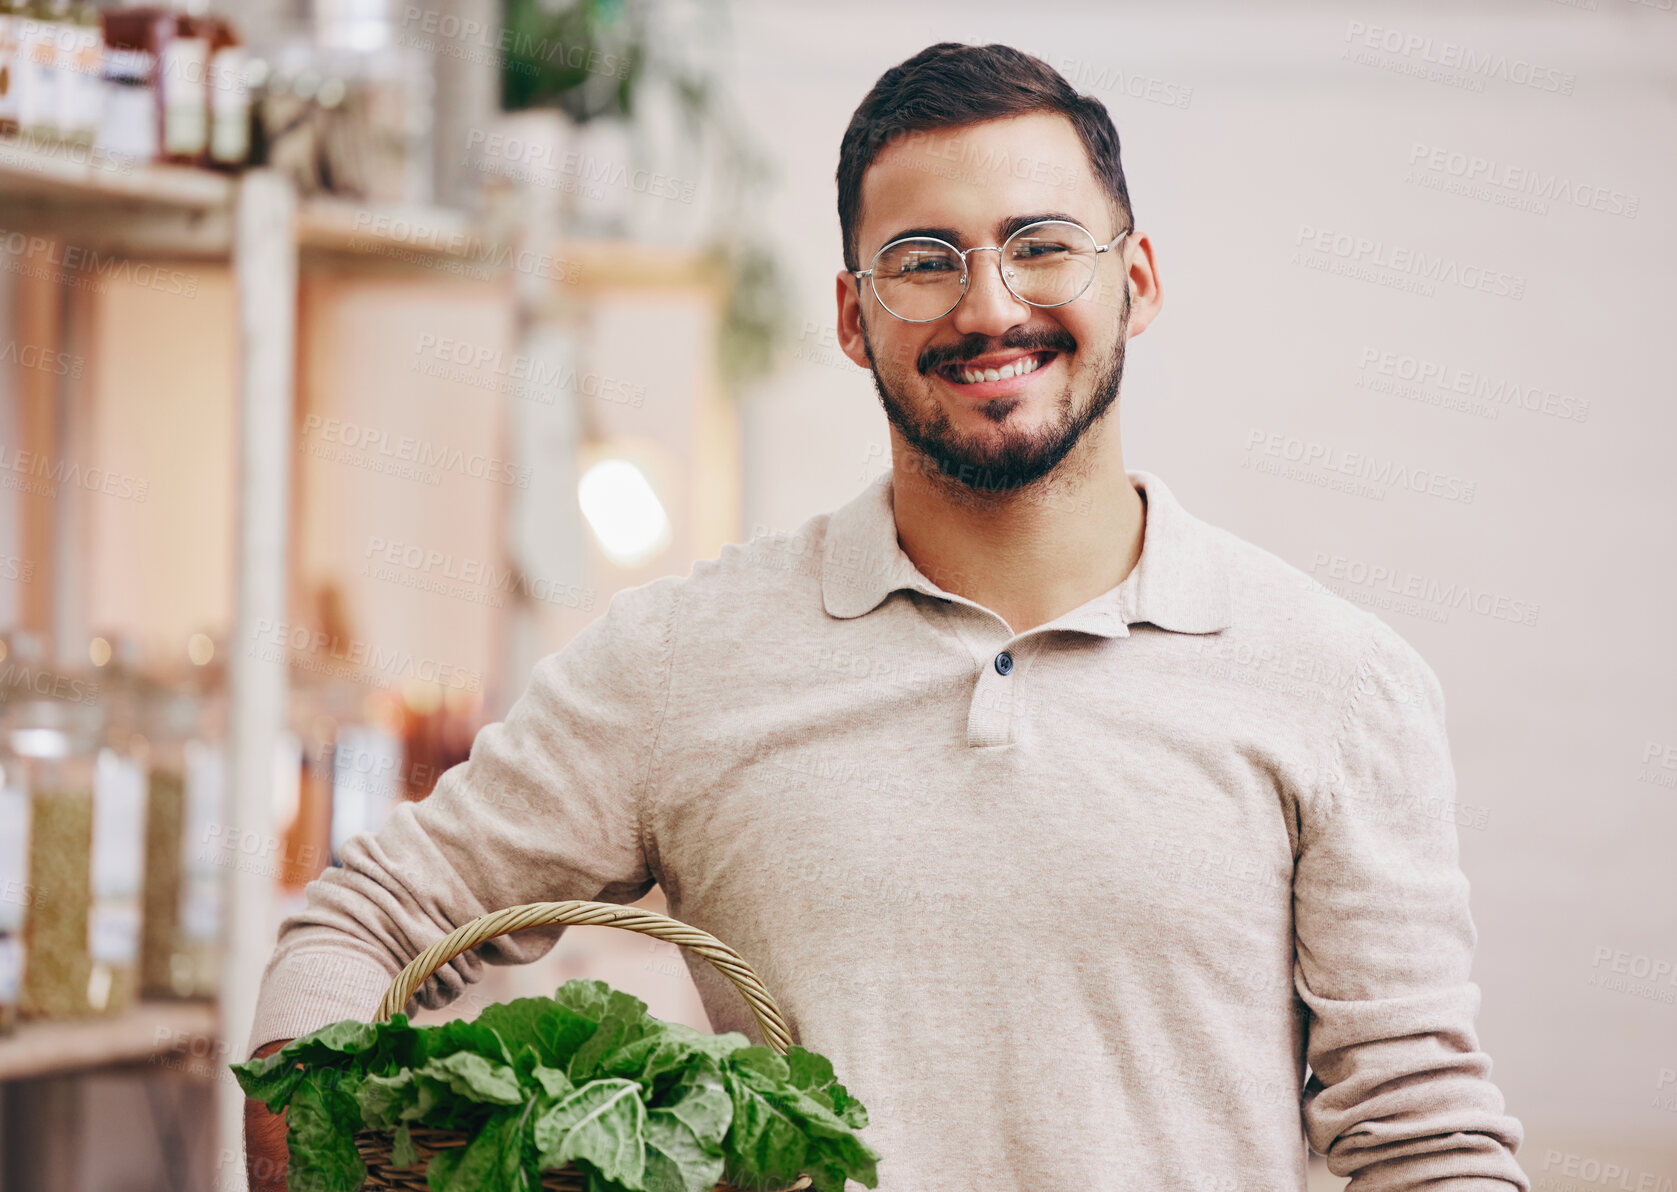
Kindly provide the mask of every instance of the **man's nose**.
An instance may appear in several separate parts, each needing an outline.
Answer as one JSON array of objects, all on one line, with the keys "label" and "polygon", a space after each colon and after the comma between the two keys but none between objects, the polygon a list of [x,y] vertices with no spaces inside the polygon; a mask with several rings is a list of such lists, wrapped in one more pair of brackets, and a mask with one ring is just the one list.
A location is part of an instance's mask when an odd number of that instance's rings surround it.
[{"label": "man's nose", "polygon": [[954,328],[964,335],[974,333],[996,336],[1029,319],[1032,308],[1015,297],[1004,283],[998,265],[1001,259],[999,250],[982,249],[971,252],[967,258],[968,280],[966,292],[953,313]]}]

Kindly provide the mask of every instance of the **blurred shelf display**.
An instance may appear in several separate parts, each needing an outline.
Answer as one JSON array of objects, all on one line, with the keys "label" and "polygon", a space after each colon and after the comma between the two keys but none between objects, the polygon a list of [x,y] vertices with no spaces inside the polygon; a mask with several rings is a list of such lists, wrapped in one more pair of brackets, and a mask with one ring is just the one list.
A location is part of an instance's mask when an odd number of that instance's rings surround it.
[{"label": "blurred shelf display", "polygon": [[[66,484],[56,496],[16,496],[19,554],[35,567],[0,635],[0,664],[29,656],[24,627],[40,635],[51,669],[100,686],[89,715],[18,688],[0,700],[0,1083],[0,1134],[26,1134],[38,1079],[128,1064],[212,1074],[245,1048],[259,981],[279,920],[356,831],[375,829],[400,802],[422,799],[512,701],[534,661],[600,613],[614,590],[733,536],[738,500],[688,459],[731,470],[738,430],[714,380],[713,332],[733,276],[715,251],[636,243],[633,225],[588,221],[552,186],[487,160],[442,162],[443,147],[488,140],[493,94],[471,82],[486,65],[447,57],[412,37],[328,35],[319,5],[314,33],[287,42],[251,40],[204,7],[0,1],[0,246],[15,254],[0,291],[15,343],[69,371],[16,370],[17,417],[0,438],[53,463],[123,465],[151,494],[118,503]],[[495,463],[506,484],[416,485],[380,513],[385,472],[297,452],[307,416],[324,425],[379,428]],[[371,540],[416,536],[466,569],[423,593],[396,618],[377,618],[390,578],[354,585]],[[607,481],[634,465],[648,524],[585,528],[579,503],[583,463],[605,461]],[[242,1144],[242,1093],[214,1080],[216,1149],[237,1154]],[[458,685],[359,660],[369,637],[378,650],[446,662]],[[193,302],[123,275],[177,264],[191,271]],[[578,140],[563,126],[548,129],[573,154],[627,155],[629,145]],[[315,603],[336,575],[348,592],[342,617]],[[127,631],[169,636],[137,663]],[[301,645],[283,628],[305,620],[330,643]]]},{"label": "blurred shelf display", "polygon": [[[28,138],[0,137],[0,204],[9,212],[9,227],[40,233],[60,232],[78,241],[78,249],[98,248],[125,253],[225,257],[233,251],[232,213],[238,197],[239,179],[187,166],[162,164],[112,166],[84,156],[68,155],[49,145]],[[435,258],[476,258],[489,268],[505,265],[509,255],[481,222],[458,210],[415,204],[397,206],[375,205],[339,196],[299,197],[293,233],[300,248],[399,266],[405,261],[422,265]]]},{"label": "blurred shelf display", "polygon": [[89,3],[5,0],[0,10],[0,134],[20,134],[42,153],[90,169],[121,175],[162,161],[222,173],[263,166],[279,169],[303,193],[332,192],[377,202],[424,202],[430,199],[433,74],[427,54],[398,44],[356,45],[304,36],[258,50],[243,43],[234,24],[199,3],[92,7]]},{"label": "blurred shelf display", "polygon": [[[288,622],[297,559],[278,547],[297,533],[299,359],[324,359],[325,347],[300,348],[299,312],[344,269],[363,290],[402,291],[402,310],[420,309],[412,279],[493,281],[479,290],[447,289],[507,310],[504,342],[496,319],[434,323],[491,354],[483,373],[509,396],[507,458],[529,472],[536,447],[580,464],[579,439],[599,440],[627,459],[645,439],[645,473],[678,520],[674,550],[686,556],[731,533],[738,513],[684,457],[732,469],[735,431],[708,370],[724,271],[709,254],[608,240],[568,241],[518,220],[516,203],[485,218],[419,201],[306,192],[293,175],[268,167],[225,173],[194,164],[134,161],[28,135],[0,136],[0,228],[43,240],[45,253],[227,262],[232,316],[213,336],[237,331],[237,357],[202,409],[232,407],[226,424],[203,442],[227,443],[232,585],[231,624],[211,649],[221,675],[132,677],[124,644],[113,637],[92,668],[112,692],[133,683],[72,754],[87,772],[73,804],[37,801],[29,777],[41,759],[0,756],[0,880],[83,892],[33,924],[23,902],[0,900],[0,1081],[129,1062],[194,1045],[220,1065],[245,1044],[261,970],[274,940],[274,911],[331,861],[348,833],[376,826],[398,801],[424,798],[444,771],[466,758],[486,709],[481,685],[464,692],[387,684],[280,638],[275,652],[237,648]],[[618,569],[591,585],[588,555],[548,562],[529,544],[508,571],[497,548],[457,527],[469,551],[499,577],[481,593],[546,627],[590,620],[631,573]],[[551,544],[557,509],[576,509],[577,480],[550,468],[537,487],[446,503],[497,509],[517,498]],[[401,344],[405,363],[419,362],[412,326],[394,318],[336,342],[346,377],[371,343]],[[424,377],[438,419],[468,416],[479,434],[487,421],[470,386],[407,369],[403,378]],[[243,1095],[229,1082],[217,1082],[219,1148],[236,1152],[241,1144]],[[679,346],[658,355],[671,411],[646,402],[646,327]],[[535,630],[501,647],[497,667],[521,676],[544,650]],[[545,302],[576,316],[600,349],[569,354],[581,331],[553,332]],[[43,563],[41,588],[85,579],[74,562],[65,572]],[[38,404],[71,405],[76,387],[56,379]],[[31,948],[30,932],[51,929],[58,944]],[[152,410],[140,390],[122,392],[128,406]],[[502,443],[485,435],[481,452],[502,459]],[[58,260],[60,292],[78,280]],[[510,515],[495,513],[497,530],[512,539]],[[54,535],[72,522],[74,511],[54,514]],[[124,843],[121,863],[94,862]],[[408,270],[393,286],[381,274]],[[657,555],[634,566],[661,568]]]},{"label": "blurred shelf display", "polygon": [[0,1039],[0,1081],[19,1080],[145,1060],[179,1050],[220,1056],[214,1045],[218,1035],[218,1015],[212,1002],[141,1000],[118,1014],[68,1021],[43,1020],[23,1023],[14,1033]]},{"label": "blurred shelf display", "polygon": [[[90,667],[72,670],[49,660],[37,635],[14,631],[0,638],[0,658],[28,695],[7,694],[0,726],[0,1036],[16,1029],[19,1020],[64,1020],[119,1013],[140,997],[213,998],[218,985],[221,864],[210,848],[223,803],[222,748],[213,713],[219,711],[220,666],[173,674],[142,661],[137,642],[127,636],[90,642]],[[53,676],[52,696],[38,689],[41,675]]]},{"label": "blurred shelf display", "polygon": [[[91,726],[77,737],[90,747],[71,751],[86,780],[68,787],[41,779],[18,786],[13,777],[73,760],[9,757],[0,817],[0,854],[25,872],[7,879],[51,886],[55,896],[0,924],[0,1028],[15,1023],[15,1031],[0,1038],[0,1080],[144,1058],[167,1048],[171,1034],[212,1034],[218,1021],[249,1024],[262,963],[271,944],[274,873],[266,858],[245,856],[242,842],[272,840],[274,803],[297,795],[300,747],[285,725],[287,668],[229,659],[225,751],[212,762],[182,739],[190,710],[178,707],[151,730],[165,765],[149,775]],[[182,164],[113,165],[110,159],[25,137],[0,140],[0,227],[53,241],[42,252],[227,259],[231,264],[242,346],[232,398],[237,407],[235,635],[250,641],[258,624],[286,621],[286,558],[259,544],[283,540],[292,464],[289,455],[298,271],[313,252],[386,269],[434,259],[404,226],[446,229],[444,248],[469,225],[459,214],[407,208],[395,216],[335,197],[301,200],[292,181],[264,168],[230,176]],[[211,874],[186,844],[215,788],[231,791],[214,815],[221,852]],[[123,841],[159,857],[178,855],[179,866],[156,866],[148,889],[129,847],[121,864],[93,865],[93,850],[112,854]],[[238,1148],[243,1097],[230,1085],[219,1090],[218,1128],[225,1147]],[[142,988],[188,995],[218,992],[216,1003],[129,1001]],[[148,837],[147,810],[184,828]],[[288,742],[293,778],[288,796],[275,764]],[[209,954],[201,941],[222,923],[229,945]],[[245,1043],[237,1029],[216,1054]],[[219,908],[205,894],[220,885]],[[66,734],[73,726],[35,725]]]}]

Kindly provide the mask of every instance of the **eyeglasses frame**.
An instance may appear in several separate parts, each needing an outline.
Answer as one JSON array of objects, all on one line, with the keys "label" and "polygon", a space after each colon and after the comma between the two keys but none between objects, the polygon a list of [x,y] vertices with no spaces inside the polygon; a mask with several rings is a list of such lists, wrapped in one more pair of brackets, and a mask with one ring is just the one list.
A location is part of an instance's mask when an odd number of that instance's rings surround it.
[{"label": "eyeglasses frame", "polygon": [[[1070,220],[1053,219],[1036,221],[1016,229],[1000,246],[976,246],[963,250],[937,237],[923,236],[906,236],[889,242],[876,252],[867,270],[847,270],[857,279],[858,297],[862,278],[867,277],[876,301],[885,311],[901,321],[920,324],[935,322],[947,317],[957,308],[968,292],[971,274],[967,259],[970,254],[982,251],[1002,252],[1013,240],[1031,229],[1050,224],[1066,224],[1080,229],[1094,241],[1093,235],[1082,225]],[[962,269],[960,297],[944,313],[929,319],[909,319],[899,315],[883,302],[872,282],[876,262],[888,249],[909,241],[925,241],[944,246],[959,256]],[[1086,293],[1095,275],[1094,270],[1077,294],[1061,302],[1050,304],[1035,303],[1019,295],[1013,288],[998,256],[998,272],[1007,291],[1020,302],[1041,309],[1055,309],[1075,301]],[[1121,231],[1105,245],[1095,244],[1096,255],[1112,251],[1122,238],[1134,231],[1132,226]]]}]

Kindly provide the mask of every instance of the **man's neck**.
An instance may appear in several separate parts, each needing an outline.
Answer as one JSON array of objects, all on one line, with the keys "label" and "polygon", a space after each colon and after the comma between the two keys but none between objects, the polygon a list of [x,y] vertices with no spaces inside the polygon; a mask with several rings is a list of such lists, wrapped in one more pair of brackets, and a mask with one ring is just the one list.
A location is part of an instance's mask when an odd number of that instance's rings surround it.
[{"label": "man's neck", "polygon": [[899,447],[892,479],[893,505],[899,545],[924,575],[945,590],[971,600],[1000,615],[1016,635],[1044,624],[1116,587],[1131,571],[1141,555],[1145,523],[1145,501],[1129,480],[1116,449],[1097,467],[1073,478],[1057,471],[1042,485],[1001,496],[958,489],[947,479],[899,465],[906,459]]}]

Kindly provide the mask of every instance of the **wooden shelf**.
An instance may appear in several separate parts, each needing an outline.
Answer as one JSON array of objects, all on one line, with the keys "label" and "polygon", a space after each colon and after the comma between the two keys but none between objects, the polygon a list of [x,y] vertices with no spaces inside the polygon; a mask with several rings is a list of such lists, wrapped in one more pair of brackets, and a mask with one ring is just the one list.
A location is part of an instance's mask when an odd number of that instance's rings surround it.
[{"label": "wooden shelf", "polygon": [[[236,201],[237,181],[231,176],[192,167],[138,164],[87,149],[14,138],[0,138],[0,226],[10,233],[55,237],[78,249],[76,269],[92,267],[87,255],[226,258],[231,250],[232,210]],[[53,251],[30,245],[25,254],[45,252],[48,265]]]},{"label": "wooden shelf", "polygon": [[497,251],[493,237],[466,213],[452,209],[418,205],[392,206],[365,203],[338,197],[317,196],[303,199],[298,206],[296,235],[301,249],[332,253],[424,261],[449,260],[492,262],[507,255]]},{"label": "wooden shelf", "polygon": [[114,1015],[73,1020],[22,1021],[14,1034],[0,1037],[0,1081],[61,1074],[148,1059],[184,1049],[209,1057],[205,1062],[221,1062],[217,1013],[213,1003],[203,1002],[142,1001],[126,1011]]},{"label": "wooden shelf", "polygon": [[[57,235],[77,245],[116,255],[156,255],[227,258],[233,250],[232,217],[240,176],[190,166],[142,165],[94,151],[13,137],[0,140],[0,228]],[[431,206],[371,204],[336,196],[309,196],[297,203],[294,234],[299,250],[340,263],[362,263],[380,268],[433,267],[448,260],[476,264],[489,274],[507,255],[483,226],[461,211]]]},{"label": "wooden shelf", "polygon": [[64,199],[120,200],[137,203],[190,208],[228,207],[232,200],[235,183],[232,175],[186,166],[140,164],[89,148],[51,144],[26,138],[0,138],[0,189],[9,195]]}]

